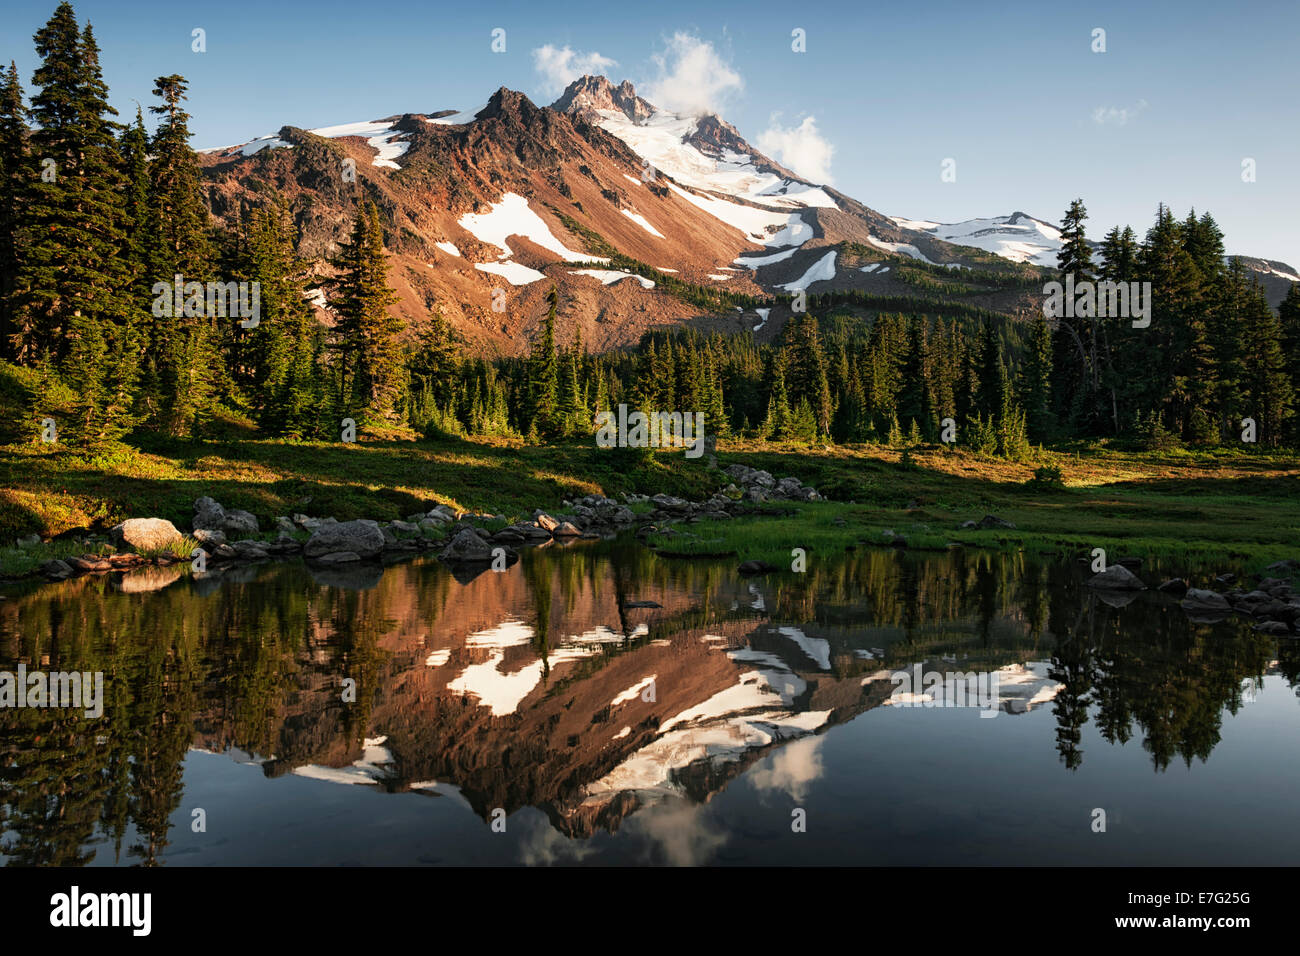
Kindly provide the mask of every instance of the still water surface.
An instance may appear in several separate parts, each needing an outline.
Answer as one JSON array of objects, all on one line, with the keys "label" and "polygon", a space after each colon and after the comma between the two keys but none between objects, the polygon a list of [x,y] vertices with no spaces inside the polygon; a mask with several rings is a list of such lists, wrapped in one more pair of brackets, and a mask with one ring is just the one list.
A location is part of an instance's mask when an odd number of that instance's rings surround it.
[{"label": "still water surface", "polygon": [[[201,579],[172,568],[5,589],[0,606],[0,670],[103,671],[106,702],[99,720],[68,710],[0,709],[0,858],[10,865],[866,864],[1292,864],[1300,852],[1296,810],[1300,787],[1300,642],[1258,635],[1244,619],[1192,624],[1172,599],[1150,591],[1109,604],[1083,586],[1084,570],[1023,554],[858,552],[810,565],[808,573],[742,579],[731,562],[670,562],[622,540],[527,550],[511,570],[460,580],[434,560],[316,570],[296,561],[241,568]],[[969,686],[904,688],[891,677],[899,672],[975,675]]]}]

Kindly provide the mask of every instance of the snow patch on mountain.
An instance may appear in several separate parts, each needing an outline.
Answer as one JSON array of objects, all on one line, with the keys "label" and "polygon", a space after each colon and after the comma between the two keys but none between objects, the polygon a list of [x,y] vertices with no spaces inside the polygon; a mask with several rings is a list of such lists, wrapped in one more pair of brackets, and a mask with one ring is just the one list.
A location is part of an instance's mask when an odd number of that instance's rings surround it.
[{"label": "snow patch on mountain", "polygon": [[434,243],[435,247],[447,254],[452,256],[461,257],[459,249],[452,243],[448,241],[438,241]]},{"label": "snow patch on mountain", "polygon": [[688,141],[698,126],[698,118],[659,110],[641,123],[635,122],[621,111],[603,109],[598,111],[598,125],[623,141],[638,155],[652,166],[688,187],[720,193],[775,208],[837,207],[835,200],[819,187],[780,176],[757,167],[753,156],[728,149],[722,150],[719,158],[710,157]]},{"label": "snow patch on mountain", "polygon": [[779,287],[791,292],[806,290],[813,282],[834,280],[836,274],[835,265],[837,253],[833,250],[822,257],[807,270],[799,279],[785,284]]},{"label": "snow patch on mountain", "polygon": [[1060,230],[1050,224],[1018,212],[1008,216],[969,220],[948,224],[891,217],[899,227],[928,233],[947,242],[979,248],[1015,262],[1055,267],[1061,243]]},{"label": "snow patch on mountain", "polygon": [[662,239],[666,238],[641,215],[626,209],[621,209],[620,212],[625,216],[643,228],[644,230],[658,238]]},{"label": "snow patch on mountain", "polygon": [[586,261],[608,263],[608,259],[569,250],[553,235],[545,222],[530,209],[524,197],[514,193],[507,193],[485,213],[471,213],[459,218],[458,224],[484,243],[503,249],[503,258],[514,254],[505,241],[512,235],[519,235],[568,261]]},{"label": "snow patch on mountain", "polygon": [[487,103],[475,109],[458,112],[440,117],[422,117],[426,122],[435,125],[465,125],[473,122],[479,112],[486,108]]},{"label": "snow patch on mountain", "polygon": [[904,254],[927,263],[935,264],[927,257],[913,244],[881,240],[868,234],[867,238],[870,243],[880,249],[897,254]]},{"label": "snow patch on mountain", "polygon": [[[804,222],[798,213],[784,213],[764,210],[712,197],[701,196],[683,189],[670,182],[668,187],[679,196],[723,222],[742,232],[747,238],[756,243],[772,247],[802,244],[813,237],[812,227]],[[770,233],[770,229],[780,229],[775,235]]]},{"label": "snow patch on mountain", "polygon": [[745,267],[755,270],[762,266],[785,260],[791,257],[798,251],[797,246],[771,255],[752,258],[739,257],[733,261]]},{"label": "snow patch on mountain", "polygon": [[311,133],[327,138],[337,138],[349,136],[356,136],[365,138],[368,145],[376,149],[379,153],[372,161],[372,165],[385,168],[397,169],[401,168],[394,160],[406,152],[410,143],[396,141],[396,137],[404,135],[401,131],[394,129],[389,121],[370,121],[313,129]]},{"label": "snow patch on mountain", "polygon": [[604,285],[609,285],[628,278],[636,279],[645,289],[651,289],[655,287],[654,281],[636,274],[617,270],[600,270],[588,269],[569,271],[570,275],[590,276],[599,280]]},{"label": "snow patch on mountain", "polygon": [[508,261],[504,262],[475,264],[476,270],[498,275],[504,278],[512,285],[525,285],[546,278],[543,273],[514,262]]}]

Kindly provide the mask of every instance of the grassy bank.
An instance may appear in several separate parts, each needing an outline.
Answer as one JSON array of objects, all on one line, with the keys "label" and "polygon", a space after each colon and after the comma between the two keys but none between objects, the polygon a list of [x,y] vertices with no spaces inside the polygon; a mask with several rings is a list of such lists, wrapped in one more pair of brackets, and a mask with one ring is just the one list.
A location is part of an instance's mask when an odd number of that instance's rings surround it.
[{"label": "grassy bank", "polygon": [[[793,546],[824,554],[851,545],[885,543],[887,530],[902,536],[911,548],[941,548],[954,544],[1076,552],[1103,546],[1109,555],[1162,555],[1198,563],[1229,559],[1257,564],[1300,555],[1300,463],[1295,458],[1230,452],[1135,454],[1099,449],[1047,456],[1061,469],[1065,487],[1053,490],[1029,484],[1036,464],[1000,461],[942,447],[915,449],[907,463],[896,450],[874,446],[832,447],[720,442],[719,464],[737,462],[802,479],[834,500],[823,505],[797,505],[792,516],[685,526],[690,535],[656,542],[669,551],[727,551],[788,567]],[[341,443],[285,443],[250,440],[174,441],[152,437],[91,452],[35,444],[0,446],[0,542],[35,533],[45,538],[84,528],[102,530],[127,517],[160,516],[188,529],[193,499],[206,494],[267,521],[280,513],[390,520],[439,504],[518,518],[537,508],[557,509],[563,498],[592,493],[668,493],[699,501],[728,479],[680,452],[645,454],[579,444],[533,447],[507,440]],[[957,530],[959,523],[991,513],[1016,524],[1016,530]]]},{"label": "grassy bank", "polygon": [[[958,544],[967,547],[1034,550],[1046,554],[1076,555],[1104,547],[1110,560],[1131,555],[1189,567],[1232,564],[1253,570],[1286,557],[1300,559],[1300,462],[1293,457],[1227,453],[1126,453],[1102,449],[1047,455],[1040,462],[1020,463],[985,458],[942,447],[915,449],[908,464],[898,451],[871,446],[801,450],[756,444],[733,446],[723,458],[770,470],[775,475],[794,474],[838,501],[791,505],[792,515],[755,521],[698,522],[681,534],[651,539],[659,550],[677,554],[735,552],[740,559],[758,559],[788,568],[794,546],[815,554],[834,554],[852,546],[892,546],[900,536],[910,549],[935,550]],[[1062,469],[1063,488],[1044,487],[1033,481],[1035,468],[1048,462]],[[992,514],[1015,525],[1015,529],[960,529],[961,523]]]}]

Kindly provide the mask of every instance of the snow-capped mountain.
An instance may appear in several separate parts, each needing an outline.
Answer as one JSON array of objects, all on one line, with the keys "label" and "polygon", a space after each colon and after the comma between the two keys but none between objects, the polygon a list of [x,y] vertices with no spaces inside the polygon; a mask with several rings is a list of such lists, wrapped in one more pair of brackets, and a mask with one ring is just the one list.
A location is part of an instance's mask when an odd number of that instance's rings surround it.
[{"label": "snow-capped mountain", "polygon": [[[1051,224],[1018,211],[1009,216],[970,220],[948,224],[894,217],[893,221],[902,228],[922,231],[946,242],[980,249],[1014,262],[1056,268],[1061,244],[1060,228]],[[1260,281],[1269,305],[1276,308],[1285,297],[1291,284],[1300,281],[1295,268],[1283,262],[1229,254],[1224,261],[1236,258]],[[1094,240],[1091,244],[1100,259],[1099,245]]]},{"label": "snow-capped mountain", "polygon": [[1016,212],[1011,215],[986,219],[975,219],[949,224],[893,217],[893,221],[903,228],[925,232],[945,241],[981,249],[995,254],[1014,262],[1026,263],[1055,268],[1061,244],[1060,231],[1057,227],[1021,212]]},{"label": "snow-capped mountain", "polygon": [[[564,312],[596,349],[628,344],[652,327],[688,322],[703,331],[778,333],[786,316],[767,300],[776,295],[848,289],[894,298],[918,296],[917,287],[886,260],[899,257],[951,267],[999,268],[992,254],[1007,260],[1007,269],[1054,264],[1060,236],[1054,226],[1024,214],[953,224],[889,217],[824,184],[811,183],[758,151],[730,124],[715,115],[691,116],[662,110],[638,96],[631,85],[589,75],[573,82],[550,107],[538,107],[522,94],[502,87],[478,110],[442,109],[306,130],[288,126],[243,144],[204,151],[205,191],[213,215],[227,224],[272,191],[286,198],[298,229],[300,253],[323,262],[336,252],[359,202],[371,201],[381,210],[398,310],[413,328],[435,307],[474,344],[492,350],[522,350],[553,284],[560,290]],[[1017,315],[1028,315],[1034,306],[1028,288],[984,287],[968,279],[954,283],[966,305]],[[326,296],[316,291],[312,302],[327,308]]]}]

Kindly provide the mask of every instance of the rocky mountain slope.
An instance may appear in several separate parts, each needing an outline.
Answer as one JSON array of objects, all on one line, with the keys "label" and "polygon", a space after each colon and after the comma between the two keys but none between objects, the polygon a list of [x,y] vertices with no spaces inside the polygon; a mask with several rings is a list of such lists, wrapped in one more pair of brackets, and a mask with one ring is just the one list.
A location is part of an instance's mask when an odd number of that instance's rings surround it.
[{"label": "rocky mountain slope", "polygon": [[[522,94],[501,87],[480,110],[411,113],[310,131],[290,126],[247,143],[203,152],[204,187],[212,213],[226,225],[274,189],[287,199],[300,234],[300,250],[326,275],[359,202],[373,201],[382,212],[398,311],[414,329],[437,307],[477,350],[506,354],[524,351],[553,284],[560,290],[565,339],[577,326],[589,348],[604,349],[634,343],[648,328],[686,323],[704,332],[755,330],[761,338],[776,334],[788,312],[776,297],[849,288],[880,296],[917,296],[917,281],[902,266],[1022,270],[1017,264],[1053,261],[1052,226],[1023,215],[954,226],[890,218],[829,187],[808,183],[749,145],[735,128],[717,116],[691,117],[660,110],[637,95],[631,84],[587,76],[573,82],[550,107],[539,107]],[[1014,289],[966,279],[948,284],[968,305],[1023,315],[1034,308],[1032,281]],[[326,298],[313,296],[328,321]]]}]

